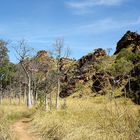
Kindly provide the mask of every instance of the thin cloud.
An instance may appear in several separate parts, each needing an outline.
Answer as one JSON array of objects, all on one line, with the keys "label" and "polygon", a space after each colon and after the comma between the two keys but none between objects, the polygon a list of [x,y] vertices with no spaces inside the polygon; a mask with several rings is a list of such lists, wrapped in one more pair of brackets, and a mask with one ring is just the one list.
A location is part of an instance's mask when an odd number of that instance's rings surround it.
[{"label": "thin cloud", "polygon": [[116,6],[120,5],[126,1],[128,0],[71,0],[67,2],[66,1],[66,5],[71,8],[78,10],[82,10],[82,11],[86,9],[87,10],[88,10],[94,6]]},{"label": "thin cloud", "polygon": [[130,27],[128,28],[135,26],[140,25],[140,17],[136,18],[138,19],[132,20],[123,20],[125,21],[110,19],[112,18],[108,18],[101,20],[95,22],[95,23],[84,25],[79,27],[79,31],[81,30],[83,32],[94,34],[102,33],[103,32],[115,30],[124,28],[123,29]]}]

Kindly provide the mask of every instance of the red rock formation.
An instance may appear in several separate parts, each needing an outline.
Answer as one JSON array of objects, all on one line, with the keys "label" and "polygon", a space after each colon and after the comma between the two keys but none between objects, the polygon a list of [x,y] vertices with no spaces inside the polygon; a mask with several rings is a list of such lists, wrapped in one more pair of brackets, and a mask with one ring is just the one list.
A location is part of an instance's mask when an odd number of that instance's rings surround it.
[{"label": "red rock formation", "polygon": [[[68,76],[67,75],[66,80],[67,78],[66,83],[67,81],[66,86],[63,87],[61,92],[60,93],[60,97],[66,97],[70,95],[75,92],[76,88],[77,85],[80,84],[84,84],[88,81],[91,80],[94,68],[93,69],[93,64],[96,60],[98,58],[104,56],[106,56],[106,54],[105,50],[104,50],[100,48],[98,50],[97,48],[94,52],[82,57],[82,58],[78,60],[78,64],[76,68],[75,68],[73,72],[73,76],[70,77]],[[62,72],[64,70],[64,66],[65,66],[64,62],[61,62],[62,66],[61,68]],[[90,65],[92,67],[91,70],[88,66]],[[65,77],[63,77],[62,81],[64,81],[65,79]]]},{"label": "red rock formation", "polygon": [[103,48],[97,48],[99,49],[95,49],[94,52],[82,57],[83,58],[79,59],[79,67],[81,67],[86,63],[96,61],[96,58],[102,57],[107,55],[105,50],[101,49]]},{"label": "red rock formation", "polygon": [[48,57],[48,52],[44,50],[42,50],[38,52],[36,57],[40,59],[44,59],[44,58]]},{"label": "red rock formation", "polygon": [[105,56],[107,55],[105,50],[101,49],[103,48],[97,48],[99,49],[95,49],[94,52],[94,56],[98,57]]},{"label": "red rock formation", "polygon": [[135,32],[133,32],[127,31],[126,33],[117,44],[116,50],[114,54],[118,54],[122,49],[130,47],[129,46],[129,45],[133,45],[132,51],[135,52],[139,51],[140,53],[140,35]]}]

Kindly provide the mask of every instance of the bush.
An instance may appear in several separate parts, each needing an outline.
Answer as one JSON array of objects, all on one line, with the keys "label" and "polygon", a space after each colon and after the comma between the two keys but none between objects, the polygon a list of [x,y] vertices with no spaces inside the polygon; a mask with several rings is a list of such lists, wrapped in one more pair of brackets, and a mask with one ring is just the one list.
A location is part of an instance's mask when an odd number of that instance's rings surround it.
[{"label": "bush", "polygon": [[113,65],[112,63],[112,67],[110,69],[111,73],[115,76],[121,75],[125,75],[129,73],[133,68],[134,66],[132,62],[127,60],[123,57],[121,58],[116,60],[116,61]]}]

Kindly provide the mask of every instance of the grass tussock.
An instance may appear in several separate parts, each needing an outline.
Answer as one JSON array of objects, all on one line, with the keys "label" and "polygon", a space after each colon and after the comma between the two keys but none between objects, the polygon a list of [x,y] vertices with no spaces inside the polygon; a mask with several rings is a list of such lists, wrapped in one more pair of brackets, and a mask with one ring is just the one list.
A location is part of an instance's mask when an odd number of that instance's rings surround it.
[{"label": "grass tussock", "polygon": [[11,124],[12,124],[16,121],[24,117],[28,117],[35,111],[33,110],[27,110],[27,108],[26,107],[22,105],[20,106],[16,104],[12,105],[8,106],[10,105],[7,105],[8,101],[4,101],[3,103],[4,104],[0,106],[0,140],[11,140],[13,139],[12,135],[12,131],[11,133],[10,128]]},{"label": "grass tussock", "polygon": [[110,101],[105,97],[103,96],[101,97],[92,98],[78,99],[70,99],[70,97],[67,101],[67,109],[63,110],[47,112],[40,111],[36,112],[36,114],[32,123],[32,131],[36,134],[42,137],[42,139],[47,140],[138,140],[140,139],[139,120],[139,107],[124,99],[118,99]]}]

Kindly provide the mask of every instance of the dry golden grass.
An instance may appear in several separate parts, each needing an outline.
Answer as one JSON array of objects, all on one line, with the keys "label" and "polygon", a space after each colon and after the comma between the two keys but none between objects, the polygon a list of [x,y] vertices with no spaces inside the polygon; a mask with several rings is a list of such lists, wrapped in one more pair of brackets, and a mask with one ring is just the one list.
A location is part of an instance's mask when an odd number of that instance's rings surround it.
[{"label": "dry golden grass", "polygon": [[[30,124],[30,129],[33,133],[41,138],[41,140],[140,140],[140,124],[139,120],[140,117],[139,106],[134,104],[128,99],[123,98],[113,99],[111,101],[107,94],[107,96],[89,97],[85,96],[81,98],[67,98],[67,108],[65,109],[61,108],[59,111],[53,110],[48,112],[38,109],[33,116],[33,120]],[[11,140],[11,134],[9,131],[9,126],[16,121],[21,118],[30,116],[35,110],[28,110],[22,103],[19,107],[17,99],[12,105],[9,105],[9,100],[4,100],[3,104],[0,108],[0,140]],[[61,106],[63,106],[64,101],[61,99]]]},{"label": "dry golden grass", "polygon": [[[106,97],[104,96],[99,96],[101,97],[89,98],[73,99],[71,98],[67,99],[67,109],[63,110],[47,112],[43,111],[37,111],[31,126],[33,132],[38,135],[42,137],[42,139],[47,140],[83,140],[136,140],[140,139],[139,122],[139,115],[140,117],[139,110],[139,106],[135,105],[130,101],[122,98],[120,99],[115,99],[111,101]],[[62,103],[63,105],[63,100]]]},{"label": "dry golden grass", "polygon": [[21,117],[26,117],[30,116],[33,112],[33,110],[29,110],[24,106],[26,105],[20,105],[19,107],[17,100],[13,100],[12,103],[12,105],[9,105],[9,100],[5,99],[4,98],[3,103],[4,104],[0,105],[0,140],[12,140],[13,138],[11,134],[10,127],[10,125],[19,119],[23,118]]}]

